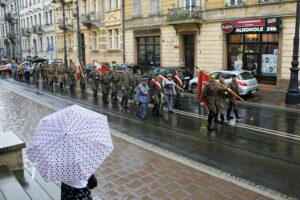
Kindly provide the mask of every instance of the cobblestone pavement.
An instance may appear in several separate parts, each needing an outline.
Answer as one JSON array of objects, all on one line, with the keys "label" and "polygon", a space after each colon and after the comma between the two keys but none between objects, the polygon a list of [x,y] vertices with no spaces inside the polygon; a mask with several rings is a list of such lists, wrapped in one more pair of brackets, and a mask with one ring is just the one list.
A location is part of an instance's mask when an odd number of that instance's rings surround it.
[{"label": "cobblestone pavement", "polygon": [[[137,146],[119,138],[113,137],[115,149],[109,158],[100,166],[96,172],[97,179],[99,184],[97,188],[93,190],[93,196],[97,199],[113,200],[116,199],[138,199],[149,200],[153,199],[176,200],[187,200],[216,199],[225,200],[229,199],[238,200],[248,200],[253,199],[260,200],[269,199],[269,198],[243,188],[231,183],[212,176],[184,165]],[[0,129],[13,131],[23,139],[28,144],[37,124],[40,119],[54,111],[0,87]]]}]

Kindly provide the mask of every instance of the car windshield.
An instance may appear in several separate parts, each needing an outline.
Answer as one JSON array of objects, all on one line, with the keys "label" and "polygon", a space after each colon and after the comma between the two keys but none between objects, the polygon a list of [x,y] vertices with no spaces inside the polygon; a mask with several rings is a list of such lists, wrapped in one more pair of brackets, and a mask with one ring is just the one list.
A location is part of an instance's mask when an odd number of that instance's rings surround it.
[{"label": "car windshield", "polygon": [[253,78],[253,75],[251,73],[247,72],[243,72],[239,74],[238,77],[239,80],[248,80]]}]

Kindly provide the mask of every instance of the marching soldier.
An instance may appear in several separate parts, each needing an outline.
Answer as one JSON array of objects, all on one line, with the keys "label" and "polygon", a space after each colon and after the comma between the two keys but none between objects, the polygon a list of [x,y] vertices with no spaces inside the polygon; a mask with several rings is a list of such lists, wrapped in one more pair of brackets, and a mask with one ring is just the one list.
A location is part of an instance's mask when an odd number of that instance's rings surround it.
[{"label": "marching soldier", "polygon": [[147,112],[148,105],[149,101],[149,87],[147,83],[148,83],[148,79],[147,77],[143,77],[142,80],[142,82],[138,85],[135,97],[135,101],[138,101],[139,103],[140,113],[140,117],[143,119],[145,119]]},{"label": "marching soldier", "polygon": [[163,88],[164,98],[165,104],[167,105],[169,114],[170,113],[173,113],[173,96],[177,95],[176,94],[176,92],[173,80],[172,79],[172,74],[168,74],[167,77],[168,78],[164,80],[162,84],[164,89]]},{"label": "marching soldier", "polygon": [[218,115],[220,115],[222,125],[223,124],[225,123],[224,112],[224,106],[226,98],[226,91],[228,90],[222,90],[224,89],[223,84],[225,87],[225,83],[224,80],[225,80],[223,75],[220,75],[219,78],[219,82],[218,86],[219,88],[217,98],[217,102],[216,106],[217,108],[216,115],[214,119],[214,122],[218,123]]},{"label": "marching soldier", "polygon": [[132,99],[133,99],[133,97],[135,93],[135,87],[137,86],[136,82],[137,84],[137,80],[136,77],[133,73],[131,69],[130,70],[130,91],[129,98]]},{"label": "marching soldier", "polygon": [[80,76],[80,84],[81,92],[85,92],[86,87],[87,83],[87,74],[85,66],[81,66],[83,67],[80,67],[80,72],[79,70]]},{"label": "marching soldier", "polygon": [[[209,82],[206,85],[202,98],[206,97],[206,103],[207,101],[209,111],[208,118],[208,122],[207,127],[209,131],[213,131],[214,129],[212,126],[212,124],[213,120],[217,113],[217,104],[218,92],[220,91],[224,91],[228,90],[224,88],[220,88],[217,82],[213,80],[214,76],[215,75],[211,75],[210,78],[211,78]],[[204,99],[201,99],[201,103],[202,101]]]},{"label": "marching soldier", "polygon": [[[229,115],[231,114],[231,110],[234,109],[235,117],[236,117],[236,121],[240,120],[239,119],[237,107],[237,101],[236,96],[232,95],[234,94],[229,93],[229,107],[227,111],[227,121],[229,121],[233,118]],[[239,85],[238,87],[237,79],[236,75],[232,75],[232,80],[230,84],[229,82],[228,88],[232,90],[235,94],[238,94],[239,90]]]},{"label": "marching soldier", "polygon": [[54,88],[54,82],[55,74],[55,70],[54,66],[49,64],[47,68],[47,75],[50,86],[50,89],[53,90]]},{"label": "marching soldier", "polygon": [[36,65],[35,63],[32,74],[34,83],[35,83],[38,88],[39,77],[40,73],[40,69],[37,63]]},{"label": "marching soldier", "polygon": [[88,79],[91,78],[92,80],[92,86],[94,99],[97,99],[98,95],[98,93],[100,82],[100,76],[101,76],[100,72],[96,70],[96,67],[94,67],[93,71],[89,74]]},{"label": "marching soldier", "polygon": [[115,101],[118,101],[117,97],[118,93],[119,85],[121,79],[121,75],[118,73],[116,68],[114,66],[113,72],[111,74],[111,80],[112,88],[111,99]]},{"label": "marching soldier", "polygon": [[124,71],[126,72],[121,76],[121,80],[120,85],[121,83],[123,97],[122,98],[121,105],[125,107],[125,109],[128,109],[129,108],[128,105],[129,96],[131,91],[131,85],[130,74],[130,70],[128,68]]},{"label": "marching soldier", "polygon": [[156,116],[161,116],[160,112],[162,93],[163,91],[162,84],[159,78],[159,73],[156,72],[154,75],[154,77],[151,81],[149,85],[150,89],[150,96],[153,101],[154,105],[152,112],[152,113],[158,115]]},{"label": "marching soldier", "polygon": [[69,85],[71,94],[75,94],[76,79],[75,74],[76,74],[76,70],[74,69],[73,65],[70,65],[66,72],[67,74],[67,84]]},{"label": "marching soldier", "polygon": [[[183,74],[182,76],[182,72],[181,69],[179,69],[175,72],[177,73],[174,77],[174,83],[179,87],[175,87],[176,91],[175,107],[175,109],[182,109],[182,103],[183,91],[185,87],[185,80]],[[180,88],[182,89],[179,89]]]},{"label": "marching soldier", "polygon": [[103,103],[108,104],[108,97],[111,84],[110,79],[109,73],[108,71],[104,71],[102,76],[100,80],[102,93],[102,99]]},{"label": "marching soldier", "polygon": [[47,73],[47,63],[45,62],[41,64],[41,73],[43,81],[43,83],[45,86],[48,82]]},{"label": "marching soldier", "polygon": [[57,80],[59,84],[60,90],[62,93],[63,91],[63,89],[65,81],[66,73],[65,66],[62,64],[61,63],[57,70]]}]

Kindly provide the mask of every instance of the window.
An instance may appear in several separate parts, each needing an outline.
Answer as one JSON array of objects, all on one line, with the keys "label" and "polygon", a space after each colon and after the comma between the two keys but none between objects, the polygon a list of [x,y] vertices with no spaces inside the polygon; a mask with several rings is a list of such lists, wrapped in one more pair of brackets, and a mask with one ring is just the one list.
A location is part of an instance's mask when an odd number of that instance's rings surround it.
[{"label": "window", "polygon": [[113,47],[113,35],[112,30],[109,30],[109,48],[112,49]]},{"label": "window", "polygon": [[186,8],[195,7],[196,5],[196,4],[195,0],[185,0],[185,6]]},{"label": "window", "polygon": [[150,15],[156,15],[160,13],[160,0],[150,0]]},{"label": "window", "polygon": [[49,41],[49,37],[47,37],[47,49],[49,45],[50,44]]},{"label": "window", "polygon": [[43,51],[43,41],[41,36],[40,39],[40,51]]},{"label": "window", "polygon": [[97,12],[97,4],[96,0],[93,0],[93,4],[94,10],[95,16]]},{"label": "window", "polygon": [[83,1],[84,7],[84,14],[87,14],[87,5],[86,0]]},{"label": "window", "polygon": [[112,0],[108,0],[108,10],[112,10]]},{"label": "window", "polygon": [[141,0],[134,0],[134,16],[137,17],[141,17],[142,16],[141,11],[142,13],[142,4]]},{"label": "window", "polygon": [[50,17],[49,23],[52,24],[53,23],[52,20],[52,10],[50,10],[49,15],[49,19]]},{"label": "window", "polygon": [[38,16],[34,15],[34,25],[37,25],[37,17]]},{"label": "window", "polygon": [[30,16],[31,28],[33,27],[33,16]]},{"label": "window", "polygon": [[40,12],[38,16],[39,22],[40,27],[41,25],[41,19],[42,21],[41,17],[41,13]]},{"label": "window", "polygon": [[115,48],[118,49],[119,49],[119,30],[117,29],[115,29]]},{"label": "window", "polygon": [[94,49],[98,49],[98,42],[97,33],[95,30],[93,33],[93,46],[92,44],[93,48]]},{"label": "window", "polygon": [[50,24],[49,23],[48,18],[48,12],[45,12],[45,17],[46,25]]},{"label": "window", "polygon": [[53,45],[53,36],[49,37],[51,38],[51,45]]},{"label": "window", "polygon": [[236,6],[240,6],[244,5],[244,0],[228,0],[225,6],[227,7]]},{"label": "window", "polygon": [[119,7],[119,0],[115,0],[115,9],[118,9]]},{"label": "window", "polygon": [[140,65],[143,67],[156,66],[160,66],[160,38],[159,36],[156,36],[152,37],[140,37],[136,39],[137,43],[137,53],[138,65]]}]

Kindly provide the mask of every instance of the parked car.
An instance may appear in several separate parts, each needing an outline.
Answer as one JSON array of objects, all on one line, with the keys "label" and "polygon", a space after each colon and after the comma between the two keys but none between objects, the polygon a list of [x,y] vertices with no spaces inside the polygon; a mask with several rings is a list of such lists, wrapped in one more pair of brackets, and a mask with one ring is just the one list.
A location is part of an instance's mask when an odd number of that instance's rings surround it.
[{"label": "parked car", "polygon": [[[250,71],[243,70],[239,70],[231,71],[219,70],[221,71],[214,71],[209,73],[209,75],[214,75],[215,77],[214,79],[218,80],[220,75],[222,74],[223,75],[225,79],[225,83],[228,84],[231,82],[231,78],[234,73],[237,77],[237,79],[239,86],[239,95],[247,95],[256,93],[259,89],[259,86],[257,80]],[[198,77],[194,77],[190,82],[188,88],[188,90],[192,92],[193,93],[197,93],[198,81]]]},{"label": "parked car", "polygon": [[[165,77],[167,77],[168,73],[169,74],[175,75],[176,73],[176,68],[160,67],[155,68],[155,70],[161,75]],[[148,77],[149,75],[152,71],[152,70],[149,71],[144,74]]]}]

